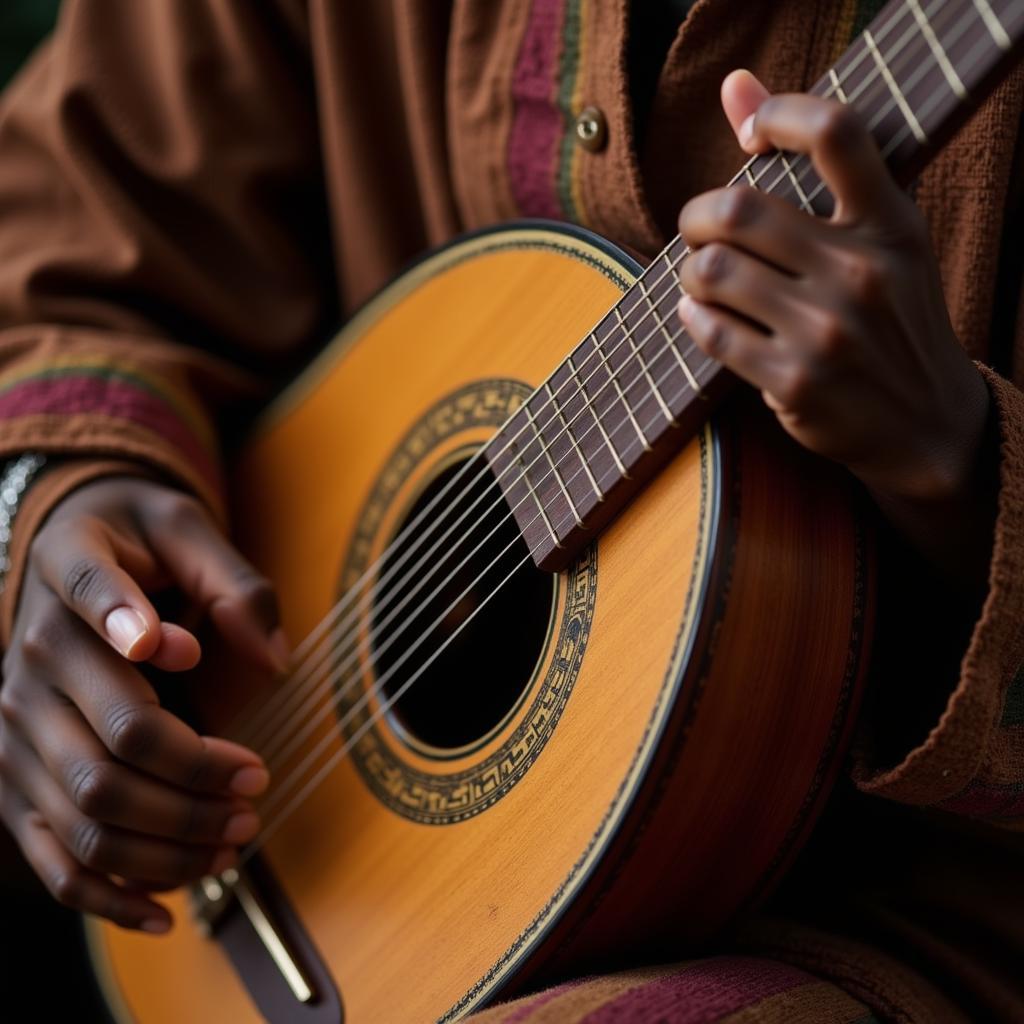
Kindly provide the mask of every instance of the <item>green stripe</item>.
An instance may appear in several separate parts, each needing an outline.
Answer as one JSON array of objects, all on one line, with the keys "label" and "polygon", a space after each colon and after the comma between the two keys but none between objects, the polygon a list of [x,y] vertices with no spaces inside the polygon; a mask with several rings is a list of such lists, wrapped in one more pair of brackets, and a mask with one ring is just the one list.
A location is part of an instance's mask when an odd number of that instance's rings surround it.
[{"label": "green stripe", "polygon": [[851,40],[856,39],[885,6],[888,0],[858,0],[852,28]]},{"label": "green stripe", "polygon": [[563,46],[558,103],[563,113],[566,129],[563,136],[556,185],[560,202],[565,215],[574,222],[579,222],[580,215],[572,196],[572,167],[575,150],[574,115],[572,101],[579,69],[580,57],[581,0],[567,0],[563,32]]}]

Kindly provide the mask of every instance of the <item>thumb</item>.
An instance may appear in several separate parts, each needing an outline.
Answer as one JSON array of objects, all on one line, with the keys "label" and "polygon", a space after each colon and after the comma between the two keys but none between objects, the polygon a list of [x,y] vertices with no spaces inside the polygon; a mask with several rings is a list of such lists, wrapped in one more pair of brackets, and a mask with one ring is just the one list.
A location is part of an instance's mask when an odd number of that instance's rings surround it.
[{"label": "thumb", "polygon": [[32,560],[42,579],[67,607],[86,622],[123,656],[133,661],[147,660],[156,653],[163,640],[160,617],[133,576],[152,575],[152,559],[135,546],[120,546],[120,555],[105,524],[93,517],[82,517],[69,522],[44,528],[33,544]]},{"label": "thumb", "polygon": [[759,148],[750,146],[750,140],[753,116],[770,93],[751,72],[741,69],[732,72],[724,79],[721,88],[721,100],[723,109],[742,148],[749,153],[759,152]]},{"label": "thumb", "polygon": [[266,670],[279,673],[287,669],[289,653],[286,638],[280,626],[277,601],[272,585],[237,550],[223,534],[198,502],[185,495],[174,495],[169,502],[170,510],[144,518],[145,532],[154,552],[185,595],[208,613],[219,633],[232,648]]}]

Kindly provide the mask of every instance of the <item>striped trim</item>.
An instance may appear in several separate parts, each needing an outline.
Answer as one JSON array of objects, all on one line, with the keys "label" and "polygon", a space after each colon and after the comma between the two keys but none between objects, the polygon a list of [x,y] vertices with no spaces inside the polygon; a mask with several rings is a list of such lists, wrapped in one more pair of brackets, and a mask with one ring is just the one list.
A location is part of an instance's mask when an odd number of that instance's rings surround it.
[{"label": "striped trim", "polygon": [[219,487],[216,447],[211,427],[197,403],[174,385],[144,369],[114,365],[104,356],[64,362],[51,360],[19,367],[0,378],[0,434],[15,421],[38,416],[103,416],[107,423],[142,430],[154,436],[154,443],[162,447],[169,444],[187,460],[217,494]]},{"label": "striped trim", "polygon": [[564,126],[557,177],[557,191],[562,208],[568,218],[576,223],[584,223],[579,186],[578,163],[581,152],[575,137],[575,120],[582,108],[581,94],[582,86],[581,72],[584,31],[584,3],[580,0],[568,0],[563,35],[563,54],[558,99]]},{"label": "striped trim", "polygon": [[532,0],[526,28],[512,75],[513,119],[508,141],[507,168],[510,190],[521,215],[554,218],[586,223],[579,178],[579,148],[575,145],[574,122],[582,106],[584,47],[588,17],[587,0]]},{"label": "striped trim", "polygon": [[0,375],[0,394],[16,384],[30,379],[61,374],[97,372],[118,377],[147,389],[164,400],[212,452],[217,446],[214,433],[203,409],[189,393],[167,378],[139,365],[130,366],[104,355],[70,357],[65,359],[49,358],[20,363],[7,373]]},{"label": "striped trim", "polygon": [[760,957],[723,956],[662,967],[626,972],[572,982],[471,1016],[473,1024],[631,1024],[836,1024],[878,1024],[866,1005],[837,987],[790,965]]}]

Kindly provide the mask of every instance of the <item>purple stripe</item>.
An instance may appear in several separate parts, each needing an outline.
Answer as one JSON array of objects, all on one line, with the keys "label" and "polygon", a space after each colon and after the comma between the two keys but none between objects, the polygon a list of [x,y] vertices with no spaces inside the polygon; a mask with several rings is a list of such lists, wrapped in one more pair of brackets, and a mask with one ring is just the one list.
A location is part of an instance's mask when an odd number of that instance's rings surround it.
[{"label": "purple stripe", "polygon": [[520,1024],[525,1021],[538,1009],[569,991],[580,986],[581,981],[574,981],[559,985],[544,991],[531,998],[526,998],[523,1004],[517,1006],[511,1015],[502,1019],[501,1024]]},{"label": "purple stripe", "polygon": [[24,416],[44,414],[66,416],[78,414],[99,414],[126,421],[145,428],[163,437],[183,455],[216,487],[218,475],[210,454],[170,406],[153,393],[120,380],[92,375],[62,376],[50,378],[29,378],[0,395],[0,420],[9,420]]},{"label": "purple stripe", "polygon": [[556,180],[559,146],[564,125],[563,116],[555,101],[565,7],[565,0],[533,0],[526,30],[517,59],[512,82],[514,113],[508,143],[507,166],[511,191],[522,215],[562,219],[564,215],[558,199]]},{"label": "purple stripe", "polygon": [[586,1016],[581,1024],[668,1024],[711,1024],[723,1016],[745,1008],[785,991],[809,984],[818,984],[817,979],[793,967],[769,960],[741,957],[721,957],[699,962],[672,975],[640,985]]}]

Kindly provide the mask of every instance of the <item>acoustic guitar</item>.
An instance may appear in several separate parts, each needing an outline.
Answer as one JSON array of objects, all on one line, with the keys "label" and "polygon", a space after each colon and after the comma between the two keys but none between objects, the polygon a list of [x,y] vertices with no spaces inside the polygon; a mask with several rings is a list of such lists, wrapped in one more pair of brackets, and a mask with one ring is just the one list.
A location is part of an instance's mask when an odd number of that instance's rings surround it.
[{"label": "acoustic guitar", "polygon": [[[179,925],[159,941],[91,920],[87,931],[96,971],[115,1019],[150,1024],[453,1021],[498,996],[619,958],[692,950],[771,889],[812,827],[844,755],[866,662],[871,621],[871,549],[848,474],[797,449],[759,406],[731,387],[727,373],[693,347],[674,314],[683,244],[678,237],[644,270],[614,245],[578,228],[534,221],[474,234],[426,257],[372,300],[264,414],[233,477],[239,544],[278,587],[287,634],[299,643],[288,678],[238,718],[230,734],[264,752],[275,780],[261,807],[265,830],[232,870],[170,897]],[[857,107],[899,179],[911,177],[1014,58],[1024,33],[1024,0],[896,0],[812,90]],[[776,152],[750,160],[734,180],[790,199],[811,214],[829,215],[833,202],[805,157]],[[227,674],[199,709],[205,725],[228,730],[241,694]]]}]

